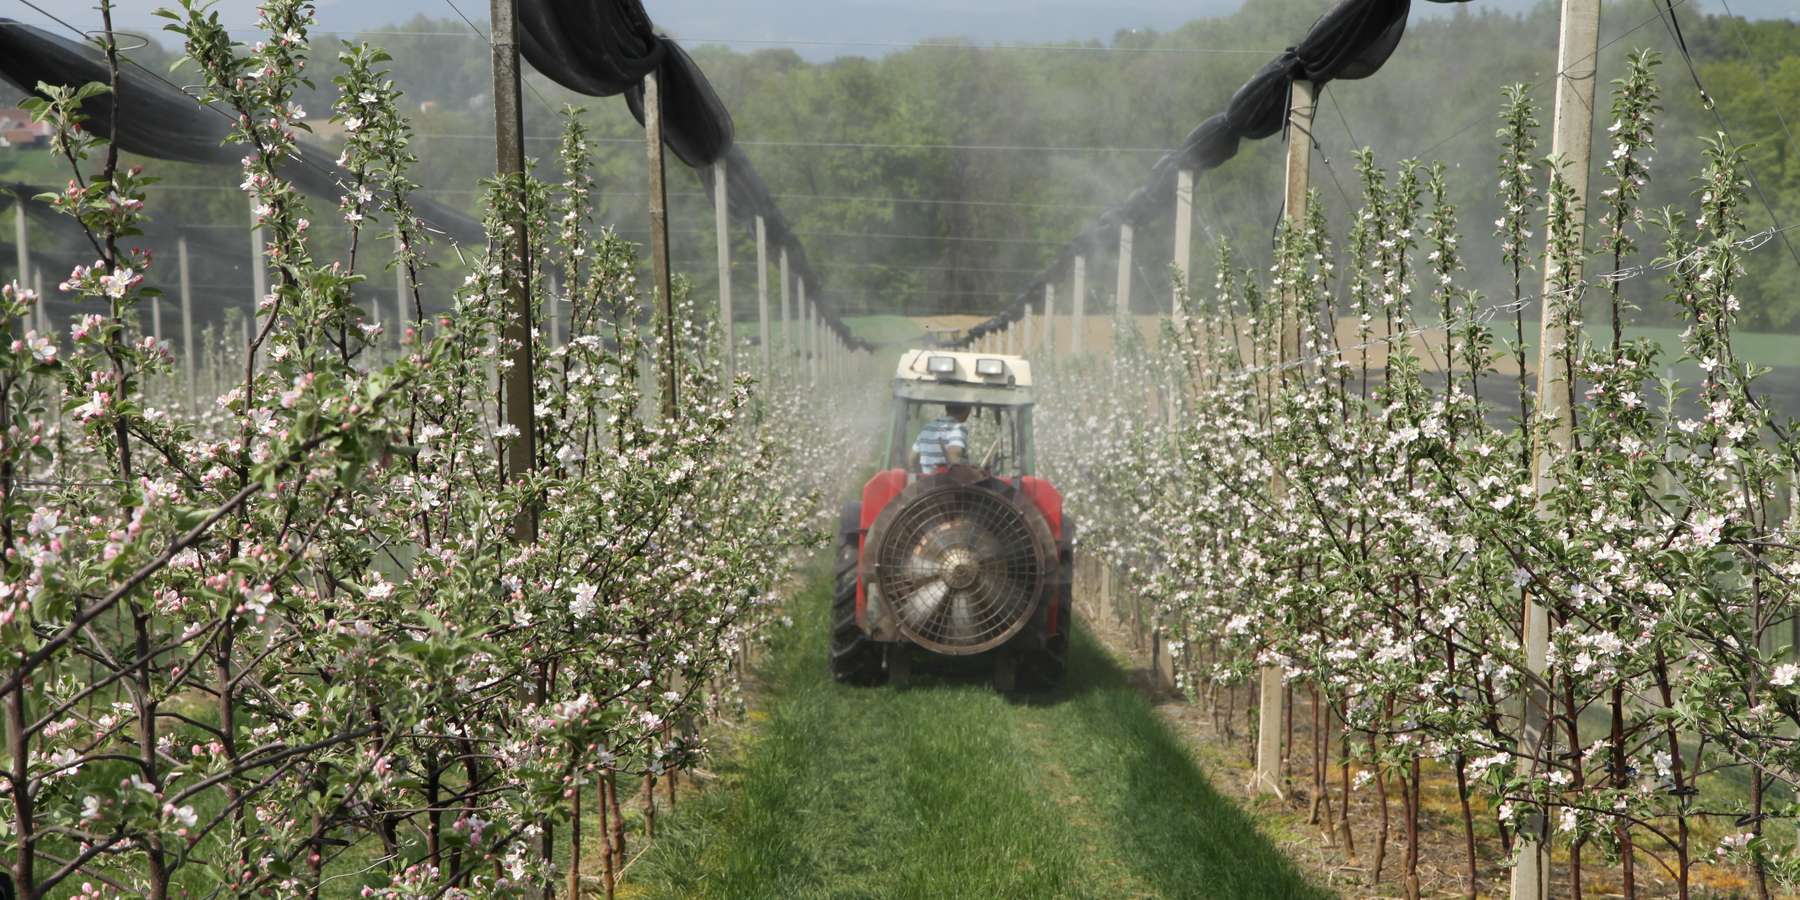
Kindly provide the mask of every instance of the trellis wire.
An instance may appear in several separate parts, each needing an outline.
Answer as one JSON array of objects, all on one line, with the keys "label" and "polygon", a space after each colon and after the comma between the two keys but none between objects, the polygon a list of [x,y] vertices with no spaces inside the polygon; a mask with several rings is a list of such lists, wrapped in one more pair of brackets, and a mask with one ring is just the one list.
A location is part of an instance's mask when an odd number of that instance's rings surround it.
[{"label": "trellis wire", "polygon": [[[1240,379],[1302,367],[1356,351],[1363,350],[1430,333],[1489,322],[1500,314],[1518,312],[1541,300],[1574,296],[1578,301],[1589,286],[1622,282],[1653,271],[1681,270],[1697,261],[1708,248],[1699,247],[1682,257],[1631,266],[1588,277],[1568,288],[1522,297],[1518,300],[1484,307],[1469,315],[1449,318],[1430,325],[1419,325],[1359,343],[1278,363],[1237,370],[1223,375],[1229,379]],[[1800,228],[1800,224],[1792,224],[1779,229],[1771,227],[1732,242],[1731,246],[1753,252],[1788,230]]]}]

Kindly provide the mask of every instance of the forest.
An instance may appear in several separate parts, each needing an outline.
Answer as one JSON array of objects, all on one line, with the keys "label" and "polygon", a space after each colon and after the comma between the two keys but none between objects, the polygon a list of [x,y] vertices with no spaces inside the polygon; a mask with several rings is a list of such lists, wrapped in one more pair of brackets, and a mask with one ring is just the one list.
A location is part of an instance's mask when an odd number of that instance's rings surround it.
[{"label": "forest", "polygon": [[[991,313],[1007,302],[1062,244],[1143,182],[1150,165],[1310,23],[1319,6],[1305,0],[1271,0],[1165,32],[1126,31],[1080,44],[992,50],[950,36],[872,58],[853,56],[812,64],[791,49],[702,45],[691,50],[736,121],[738,140],[752,155],[823,272],[830,297],[849,315]],[[1356,191],[1352,153],[1368,146],[1378,160],[1444,161],[1452,198],[1471,222],[1492,222],[1501,212],[1478,173],[1489,171],[1499,85],[1535,84],[1547,103],[1554,61],[1555,7],[1546,2],[1525,16],[1483,12],[1478,2],[1413,17],[1399,51],[1372,79],[1338,82],[1325,91],[1314,136],[1323,164],[1314,176],[1340,232]],[[1725,127],[1744,151],[1756,189],[1748,215],[1755,227],[1800,220],[1800,162],[1791,132],[1800,115],[1800,22],[1703,15],[1687,4],[1674,5],[1694,68],[1691,77],[1664,13],[1648,3],[1609,6],[1602,21],[1600,71],[1615,71],[1634,48],[1657,49],[1668,58],[1664,119],[1663,172],[1698,171],[1701,137]],[[466,21],[420,18],[381,31],[319,38],[380,44],[411,118],[422,194],[466,211],[477,208],[479,180],[492,168],[486,134],[492,118],[485,45]],[[595,220],[634,242],[647,239],[642,133],[621,102],[593,103],[527,70],[527,150],[553,179],[562,107],[583,105],[596,165]],[[1223,238],[1255,261],[1267,262],[1279,210],[1280,138],[1243,144],[1236,158],[1196,182],[1196,259]],[[157,222],[205,227],[219,249],[218,268],[195,277],[205,319],[249,296],[241,198],[224,187],[192,189],[205,172],[165,165]],[[1746,329],[1786,332],[1800,326],[1800,253],[1785,238],[1750,261]],[[673,254],[703,294],[714,284],[712,207],[697,178],[676,170],[670,179]],[[1164,227],[1138,239],[1139,311],[1165,310],[1169,272],[1149,261],[1173,239]],[[44,154],[0,151],[0,179],[41,185],[53,179]],[[306,109],[329,109],[336,54],[319,54],[298,99]],[[1691,184],[1673,178],[1652,182],[1645,207],[1691,205]],[[753,285],[754,236],[745,228],[733,237],[734,278]],[[133,56],[160,73],[175,61],[157,35]],[[1490,293],[1503,284],[1498,267],[1477,259],[1470,283]],[[313,119],[314,138],[336,146],[342,136],[320,116]],[[1089,290],[1110,292],[1110,280],[1095,277]],[[1632,296],[1654,321],[1658,305]],[[1716,106],[1704,108],[1696,78]]]}]

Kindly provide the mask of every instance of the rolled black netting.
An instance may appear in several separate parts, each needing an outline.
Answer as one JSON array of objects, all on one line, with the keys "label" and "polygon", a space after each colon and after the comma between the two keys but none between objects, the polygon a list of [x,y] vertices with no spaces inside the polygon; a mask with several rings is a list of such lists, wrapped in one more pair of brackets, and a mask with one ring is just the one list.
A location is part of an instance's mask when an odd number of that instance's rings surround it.
[{"label": "rolled black netting", "polygon": [[[1203,121],[1171,152],[1154,163],[1145,184],[1061,249],[1039,274],[1033,277],[1004,310],[967,331],[965,342],[974,340],[1016,321],[1043,295],[1044,287],[1065,271],[1079,252],[1092,252],[1116,238],[1120,224],[1141,225],[1168,213],[1178,172],[1184,168],[1199,174],[1221,165],[1235,155],[1241,141],[1267,138],[1280,132],[1285,124],[1291,83],[1298,78],[1320,87],[1333,80],[1365,78],[1377,71],[1393,53],[1403,35],[1411,0],[1342,0],[1318,19],[1300,42],[1263,66],[1232,95],[1225,110]],[[1466,2],[1462,0],[1431,0],[1435,2]]]}]

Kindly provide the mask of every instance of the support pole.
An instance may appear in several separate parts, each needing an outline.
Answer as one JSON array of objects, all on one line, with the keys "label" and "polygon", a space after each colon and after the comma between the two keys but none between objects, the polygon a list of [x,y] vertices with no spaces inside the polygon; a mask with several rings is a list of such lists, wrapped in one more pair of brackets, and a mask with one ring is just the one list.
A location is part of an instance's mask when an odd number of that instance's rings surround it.
[{"label": "support pole", "polygon": [[797,289],[796,313],[800,320],[801,354],[805,360],[805,369],[809,381],[816,379],[816,367],[813,360],[815,341],[814,330],[815,326],[806,294],[806,283],[804,277],[796,279]]},{"label": "support pole", "polygon": [[1082,254],[1075,257],[1073,265],[1073,293],[1071,307],[1071,335],[1069,345],[1071,356],[1079,356],[1083,350],[1083,335],[1085,319],[1086,275],[1086,255]]},{"label": "support pole", "polygon": [[1033,312],[1029,304],[1027,304],[1021,319],[1022,326],[1021,331],[1021,355],[1030,354],[1035,346],[1033,342],[1034,332]]},{"label": "support pole", "polygon": [[30,287],[30,273],[29,242],[26,207],[27,200],[23,191],[14,196],[15,221],[16,281],[20,288]]},{"label": "support pole", "polygon": [[256,201],[253,197],[248,200],[250,210],[253,290],[254,294],[248,322],[252,339],[260,330],[260,308],[268,290],[265,250],[266,244],[265,231],[259,222],[255,211]]},{"label": "support pole", "polygon": [[1055,314],[1055,290],[1053,284],[1046,284],[1044,294],[1042,309],[1041,349],[1046,361],[1054,354]]},{"label": "support pole", "polygon": [[[533,316],[528,280],[531,269],[530,245],[522,209],[508,211],[513,231],[503,250],[503,276],[510,311],[502,331],[512,361],[502,386],[504,423],[519,432],[505,442],[508,480],[518,480],[535,467],[535,414],[533,398]],[[525,171],[520,68],[516,33],[518,24],[514,0],[490,0],[496,145],[496,174],[510,182],[522,179]],[[527,504],[513,524],[514,541],[532,544],[537,538],[537,514],[533,504]]]},{"label": "support pole", "polygon": [[[1596,78],[1600,0],[1562,0],[1551,156],[1566,161],[1564,173],[1578,210],[1570,239],[1583,240]],[[1553,263],[1546,263],[1540,321],[1538,393],[1539,418],[1551,421],[1547,430],[1539,434],[1533,460],[1533,480],[1539,497],[1555,486],[1550,462],[1569,451],[1572,441],[1572,414],[1567,402],[1567,387],[1553,362],[1555,352],[1579,336],[1566,333],[1554,319],[1550,290],[1562,276]],[[1548,897],[1549,865],[1546,818],[1540,814],[1523,826],[1510,887],[1511,900],[1543,900]],[[1537,687],[1526,688],[1519,752],[1524,759],[1535,761],[1544,757],[1548,740],[1550,695]],[[1528,592],[1525,598],[1522,632],[1527,668],[1536,677],[1546,672],[1549,622],[1546,609]],[[1547,247],[1566,238],[1547,229]]]},{"label": "support pole", "polygon": [[409,281],[405,258],[404,245],[400,236],[397,232],[394,238],[396,299],[394,332],[396,344],[403,340],[406,328],[413,318],[408,307]]},{"label": "support pole", "polygon": [[183,369],[190,411],[198,409],[195,348],[188,241],[183,234],[177,242],[180,308],[183,337]]},{"label": "support pole", "polygon": [[653,275],[662,358],[662,414],[665,421],[671,422],[677,417],[677,360],[668,240],[662,114],[658,76],[653,72],[644,77],[645,130],[650,188],[649,207]]},{"label": "support pole", "polygon": [[724,382],[729,385],[734,381],[736,373],[735,362],[736,341],[731,289],[729,231],[728,164],[722,159],[713,165],[715,228],[717,255],[720,331]]},{"label": "support pole", "polygon": [[[1290,87],[1284,216],[1289,225],[1298,226],[1305,221],[1311,150],[1311,125],[1314,108],[1314,85],[1309,81],[1293,80]],[[1254,786],[1259,793],[1281,796],[1281,740],[1285,695],[1282,669],[1265,665],[1260,671],[1258,732]],[[1276,324],[1279,330],[1277,366],[1297,355],[1293,330],[1287,323],[1300,320],[1301,312],[1295,308],[1300,298],[1289,290],[1284,293]],[[1271,482],[1271,496],[1279,497],[1285,494],[1285,481],[1277,474]],[[1279,375],[1271,374],[1270,380],[1279,380]]]},{"label": "support pole", "polygon": [[1135,328],[1135,321],[1132,317],[1130,300],[1132,279],[1134,229],[1130,223],[1120,225],[1119,247],[1117,259],[1114,329],[1115,352],[1120,342],[1120,330],[1126,328]]},{"label": "support pole", "polygon": [[779,253],[779,272],[781,311],[781,320],[784,354],[790,356],[794,353],[796,345],[793,332],[794,319],[791,308],[792,291],[789,271],[788,250],[784,244]]},{"label": "support pole", "polygon": [[764,217],[758,214],[755,221],[757,261],[759,344],[762,382],[767,384],[771,377],[771,336],[769,310],[768,271],[766,225]]},{"label": "support pole", "polygon": [[152,338],[156,346],[160,349],[163,345],[162,313],[160,296],[153,296],[150,303],[151,311]]},{"label": "support pole", "polygon": [[[820,374],[819,358],[821,343],[821,328],[820,317],[815,306],[809,303],[806,305],[809,333],[808,347],[809,371],[809,380],[816,385]],[[804,281],[802,281],[802,297],[804,301]]]},{"label": "support pole", "polygon": [[1174,226],[1174,251],[1173,264],[1179,280],[1171,298],[1171,315],[1178,328],[1182,325],[1181,292],[1186,289],[1190,274],[1193,190],[1194,174],[1192,170],[1183,168],[1178,172],[1175,203]]},{"label": "support pole", "polygon": [[560,300],[560,283],[554,274],[546,273],[548,291],[546,295],[545,312],[549,332],[547,346],[551,349],[561,346],[563,342],[562,313],[562,304]]},{"label": "support pole", "polygon": [[45,289],[43,271],[41,267],[32,272],[32,287],[37,299],[27,317],[36,321],[36,330],[42,335],[48,335],[52,337],[47,308],[47,302],[48,295]]}]

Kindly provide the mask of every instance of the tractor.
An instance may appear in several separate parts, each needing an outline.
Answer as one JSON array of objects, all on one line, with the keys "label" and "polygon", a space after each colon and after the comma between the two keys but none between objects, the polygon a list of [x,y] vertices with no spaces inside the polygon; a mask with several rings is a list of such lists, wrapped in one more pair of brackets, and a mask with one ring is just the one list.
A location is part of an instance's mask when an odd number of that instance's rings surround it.
[{"label": "tractor", "polygon": [[[1029,361],[1016,356],[923,349],[903,353],[894,377],[885,466],[864,484],[860,499],[844,504],[838,528],[829,666],[836,681],[861,685],[908,682],[917,659],[963,669],[989,668],[995,687],[1003,693],[1052,688],[1064,676],[1071,628],[1074,522],[1064,514],[1061,495],[1051,483],[1035,475],[1032,416],[1035,401]],[[970,406],[968,446],[960,463],[925,472],[910,468],[914,438],[949,405]]]}]

